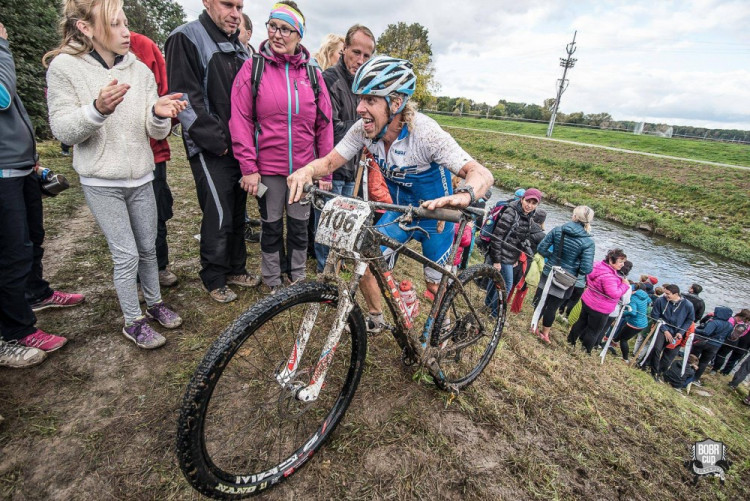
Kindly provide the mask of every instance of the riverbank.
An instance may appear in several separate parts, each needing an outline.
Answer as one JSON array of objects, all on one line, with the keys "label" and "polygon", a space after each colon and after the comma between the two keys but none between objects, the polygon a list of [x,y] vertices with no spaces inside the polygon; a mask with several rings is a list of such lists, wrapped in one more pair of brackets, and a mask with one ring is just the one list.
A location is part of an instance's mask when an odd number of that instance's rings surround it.
[{"label": "riverbank", "polygon": [[[565,205],[589,205],[602,217],[636,228],[655,233],[750,265],[750,176],[747,171],[653,157],[549,141],[539,138],[500,135],[486,132],[452,128],[450,132],[462,146],[480,162],[492,170],[497,186],[511,190],[519,186],[537,186],[552,200]],[[433,116],[441,125],[461,127],[499,127],[495,121],[488,120]],[[610,146],[629,147],[616,143],[618,136],[630,140],[629,135],[610,132],[607,141]],[[742,146],[730,145],[710,145],[714,148]],[[662,152],[666,154],[676,153],[673,147]],[[721,156],[715,161],[726,160]],[[664,141],[688,141],[678,139]]]},{"label": "riverbank", "polygon": [[[482,376],[452,403],[431,384],[412,381],[413,372],[401,366],[399,349],[387,334],[369,338],[364,373],[353,403],[330,441],[299,474],[268,494],[267,499],[462,499],[660,499],[750,499],[750,438],[747,433],[748,409],[739,402],[748,393],[745,385],[737,393],[726,389],[727,378],[704,375],[705,386],[686,396],[611,357],[601,366],[598,359],[569,351],[564,343],[565,325],[554,325],[552,346],[545,346],[528,334],[531,291],[521,315],[510,315],[497,353]],[[186,384],[210,344],[233,319],[265,295],[263,289],[237,289],[239,300],[224,306],[211,300],[200,285],[197,234],[201,218],[190,170],[179,141],[172,140],[173,154],[168,176],[175,198],[174,217],[168,224],[172,269],[181,280],[177,287],[162,291],[165,298],[185,319],[181,328],[166,332],[167,346],[150,352],[137,349],[120,334],[122,318],[112,284],[111,261],[107,245],[86,206],[69,159],[58,155],[56,142],[39,145],[43,164],[70,177],[72,187],[54,199],[45,199],[45,276],[58,288],[87,294],[81,307],[39,312],[39,328],[68,337],[70,342],[41,365],[27,370],[0,369],[0,414],[6,418],[0,426],[0,499],[119,499],[200,500],[181,475],[174,452],[177,413]],[[689,460],[692,443],[709,438],[726,443],[732,466],[723,486],[714,478],[704,478],[695,486],[683,462]],[[398,277],[419,277],[422,269],[401,258],[394,274]],[[259,270],[258,245],[248,245],[248,269]],[[314,276],[314,262],[309,261],[308,276]],[[418,279],[413,281],[421,293],[425,285]],[[253,216],[257,209],[251,202],[248,207]]]}]

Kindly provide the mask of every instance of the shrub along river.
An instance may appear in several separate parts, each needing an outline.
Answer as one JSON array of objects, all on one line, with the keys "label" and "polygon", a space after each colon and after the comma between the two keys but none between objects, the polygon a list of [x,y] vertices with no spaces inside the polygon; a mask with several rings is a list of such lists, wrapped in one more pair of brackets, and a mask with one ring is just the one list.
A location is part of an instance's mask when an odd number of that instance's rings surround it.
[{"label": "shrub along river", "polygon": [[[663,237],[646,233],[612,222],[595,217],[592,227],[591,234],[596,244],[595,260],[601,260],[609,249],[618,247],[623,249],[634,266],[629,276],[631,280],[637,281],[642,273],[658,277],[659,285],[674,283],[680,287],[681,292],[686,292],[691,283],[698,283],[704,288],[700,296],[706,303],[706,312],[712,312],[715,306],[726,305],[736,312],[743,308],[750,308],[750,268],[738,262],[720,257]],[[572,209],[567,207],[543,200],[539,207],[547,211],[547,218],[544,226],[547,231],[571,220]],[[507,200],[512,197],[513,193],[493,187],[490,205],[501,199]]]}]

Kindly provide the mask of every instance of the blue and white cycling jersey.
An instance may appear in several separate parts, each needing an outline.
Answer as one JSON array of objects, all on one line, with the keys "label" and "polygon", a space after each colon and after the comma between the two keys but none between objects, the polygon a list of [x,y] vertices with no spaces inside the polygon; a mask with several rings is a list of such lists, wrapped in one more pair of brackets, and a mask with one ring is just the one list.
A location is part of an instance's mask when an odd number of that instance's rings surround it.
[{"label": "blue and white cycling jersey", "polygon": [[[412,130],[404,126],[398,138],[392,144],[386,156],[383,141],[373,143],[364,133],[362,119],[355,123],[335,148],[340,155],[348,160],[354,157],[365,147],[372,153],[380,168],[395,204],[418,206],[423,201],[431,200],[452,194],[451,174],[457,174],[472,158],[432,119],[418,112],[414,118]],[[402,243],[414,238],[422,243],[422,250],[425,257],[440,264],[446,264],[453,239],[453,223],[446,223],[442,232],[437,232],[437,220],[419,220],[414,222],[427,231],[428,235],[417,232],[405,232],[391,222],[399,215],[393,212],[386,212],[375,226],[379,231]],[[435,283],[440,282],[440,273],[425,267],[426,280]],[[384,254],[395,265],[395,256],[391,249],[383,248]]]},{"label": "blue and white cycling jersey", "polygon": [[418,112],[414,117],[412,131],[404,126],[398,138],[394,141],[386,156],[384,143],[380,141],[373,144],[364,132],[362,120],[357,121],[335,147],[336,151],[343,157],[349,160],[359,153],[366,146],[379,164],[394,203],[401,205],[418,205],[423,201],[430,200],[452,194],[451,173],[456,174],[472,159],[456,142],[453,138],[432,119]]}]

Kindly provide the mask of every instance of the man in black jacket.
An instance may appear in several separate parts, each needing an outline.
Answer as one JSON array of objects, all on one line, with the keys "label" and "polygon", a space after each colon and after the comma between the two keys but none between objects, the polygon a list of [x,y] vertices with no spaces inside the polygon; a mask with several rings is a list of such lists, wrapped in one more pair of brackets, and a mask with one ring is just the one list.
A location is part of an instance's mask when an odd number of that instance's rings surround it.
[{"label": "man in black jacket", "polygon": [[690,301],[694,308],[696,322],[703,318],[705,310],[705,302],[699,296],[703,289],[699,284],[694,283],[688,288],[688,293],[683,295],[684,298]]},{"label": "man in black jacket", "polygon": [[[339,62],[322,73],[332,101],[332,117],[334,128],[334,144],[338,143],[344,136],[355,122],[360,119],[356,110],[358,102],[358,98],[351,90],[354,75],[359,68],[370,59],[375,49],[375,38],[373,34],[367,27],[357,24],[347,31],[343,50]],[[355,156],[341,168],[334,171],[332,191],[341,195],[352,196],[355,184],[355,174],[359,158]],[[317,271],[322,273],[328,253],[328,248],[320,244],[315,244],[315,253],[318,264]]]},{"label": "man in black jacket", "polygon": [[231,88],[234,78],[249,55],[238,37],[242,14],[243,0],[202,0],[206,8],[196,21],[190,22],[175,29],[166,41],[165,47],[169,87],[171,91],[183,93],[188,101],[188,107],[178,115],[183,131],[183,140],[194,178],[199,202],[203,214],[200,247],[202,283],[215,301],[224,303],[232,301],[237,297],[227,284],[254,287],[261,283],[258,276],[248,274],[245,263],[247,257],[244,239],[244,216],[247,194],[240,186],[241,170],[232,153],[229,128]]}]

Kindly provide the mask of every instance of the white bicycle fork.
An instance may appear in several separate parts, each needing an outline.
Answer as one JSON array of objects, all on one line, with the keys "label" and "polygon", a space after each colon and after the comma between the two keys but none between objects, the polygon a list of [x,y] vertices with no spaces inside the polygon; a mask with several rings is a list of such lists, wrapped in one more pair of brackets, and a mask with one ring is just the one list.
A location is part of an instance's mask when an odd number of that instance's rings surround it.
[{"label": "white bicycle fork", "polygon": [[[348,293],[343,290],[339,292],[339,300],[336,319],[330,331],[322,349],[311,378],[309,384],[297,391],[296,398],[301,401],[310,402],[316,400],[324,384],[326,375],[338,345],[348,317],[354,304]],[[296,374],[299,362],[303,355],[320,309],[320,304],[316,303],[309,306],[301,323],[294,346],[285,366],[275,377],[281,386],[287,386],[292,380]]]}]

